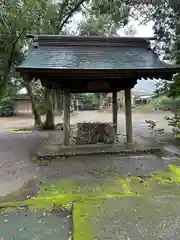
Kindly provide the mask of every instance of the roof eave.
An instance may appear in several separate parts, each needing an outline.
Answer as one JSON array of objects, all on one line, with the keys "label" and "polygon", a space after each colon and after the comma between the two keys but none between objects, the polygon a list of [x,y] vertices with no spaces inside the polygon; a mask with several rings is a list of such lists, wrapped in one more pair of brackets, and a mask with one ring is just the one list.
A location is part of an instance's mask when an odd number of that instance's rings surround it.
[{"label": "roof eave", "polygon": [[131,69],[62,69],[56,68],[58,69],[48,68],[26,68],[19,66],[20,67],[16,67],[16,71],[20,73],[21,76],[30,75],[39,75],[43,74],[54,75],[59,75],[65,73],[68,75],[74,75],[85,78],[88,74],[94,76],[101,78],[102,77],[108,78],[108,74],[110,78],[118,78],[122,73],[122,78],[126,78],[128,76],[134,76],[135,79],[148,78],[153,79],[151,78],[156,78],[163,79],[171,81],[174,74],[179,73],[180,73],[180,67],[162,68]]},{"label": "roof eave", "polygon": [[94,69],[86,68],[50,68],[44,67],[40,68],[24,67],[21,66],[21,65],[16,67],[16,71],[19,72],[36,71],[52,71],[56,72],[61,71],[70,71],[68,72],[75,71],[84,71],[89,72],[93,71],[98,72],[104,71],[125,72],[131,71],[136,72],[143,71],[141,72],[146,72],[150,71],[158,72],[162,71],[166,73],[171,73],[173,74],[180,73],[180,65],[177,65],[169,67],[145,68],[133,68],[135,69],[129,68],[130,69],[126,68],[122,69],[114,68],[110,69],[110,68],[103,69],[105,68],[99,68]]},{"label": "roof eave", "polygon": [[33,38],[41,40],[50,40],[55,38],[56,39],[64,39],[64,40],[68,39],[72,39],[83,40],[87,41],[88,39],[92,41],[93,40],[105,40],[103,39],[112,40],[120,39],[123,40],[141,41],[143,40],[148,41],[156,40],[156,37],[132,37],[128,36],[124,37],[114,36],[88,36],[70,35],[39,35],[27,34],[26,37],[29,38]]}]

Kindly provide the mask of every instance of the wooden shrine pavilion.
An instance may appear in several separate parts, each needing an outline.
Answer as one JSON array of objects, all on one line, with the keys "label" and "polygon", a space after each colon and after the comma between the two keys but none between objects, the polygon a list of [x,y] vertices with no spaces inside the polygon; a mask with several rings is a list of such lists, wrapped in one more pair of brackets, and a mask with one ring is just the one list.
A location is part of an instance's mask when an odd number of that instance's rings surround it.
[{"label": "wooden shrine pavilion", "polygon": [[69,109],[70,101],[70,93],[97,92],[113,92],[113,123],[115,127],[115,131],[117,131],[117,91],[125,90],[125,104],[126,126],[126,138],[127,144],[133,144],[132,125],[131,90],[139,79],[159,78],[171,80],[173,74],[180,72],[180,66],[167,64],[159,59],[155,52],[151,48],[150,44],[151,38],[121,37],[101,37],[93,36],[89,37],[79,36],[42,35],[34,37],[32,45],[26,58],[22,64],[16,68],[17,70],[25,80],[40,79],[43,85],[49,88],[62,90],[64,94],[64,145],[69,145],[70,129],[70,113]]}]

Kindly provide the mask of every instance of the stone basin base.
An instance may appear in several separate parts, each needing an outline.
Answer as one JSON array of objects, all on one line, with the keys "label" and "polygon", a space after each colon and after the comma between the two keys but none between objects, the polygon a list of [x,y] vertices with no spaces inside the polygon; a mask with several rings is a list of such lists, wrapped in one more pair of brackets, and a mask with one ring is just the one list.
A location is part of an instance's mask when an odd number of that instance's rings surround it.
[{"label": "stone basin base", "polygon": [[102,143],[107,144],[111,144],[115,142],[116,140],[116,134],[113,125],[109,123],[93,122],[94,123],[89,122],[86,122],[82,123],[77,123],[77,135],[75,138],[75,143],[76,145],[93,144]]}]

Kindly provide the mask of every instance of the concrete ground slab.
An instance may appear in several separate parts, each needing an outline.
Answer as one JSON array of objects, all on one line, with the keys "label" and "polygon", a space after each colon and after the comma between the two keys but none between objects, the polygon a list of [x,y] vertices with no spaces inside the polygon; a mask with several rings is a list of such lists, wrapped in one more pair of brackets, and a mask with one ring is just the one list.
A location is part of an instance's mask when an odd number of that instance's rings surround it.
[{"label": "concrete ground slab", "polygon": [[22,188],[26,182],[33,179],[37,174],[39,167],[34,164],[31,160],[42,141],[47,137],[47,133],[40,133],[36,132],[29,134],[19,134],[6,132],[0,133],[0,197],[3,197]]},{"label": "concrete ground slab", "polygon": [[61,213],[55,213],[35,212],[17,211],[15,212],[7,212],[0,215],[0,237],[3,237],[4,240],[8,239],[19,240],[27,239],[36,240],[47,240],[51,239],[56,240],[68,240],[69,234],[71,230],[71,220],[68,216]]},{"label": "concrete ground slab", "polygon": [[170,240],[168,239],[178,240],[180,236],[180,198],[175,196],[173,197],[159,197],[155,198],[130,198],[107,200],[102,200],[85,203],[75,203],[73,216],[74,226],[74,240],[81,240],[85,239],[92,240],[96,239],[101,240],[105,239],[112,240],[125,240],[129,239],[136,240],[142,239],[150,240],[155,239]]},{"label": "concrete ground slab", "polygon": [[[66,158],[50,161],[48,165],[44,165],[39,167],[38,173],[36,175],[36,179],[30,181],[21,189],[15,193],[9,195],[4,198],[4,201],[19,200],[24,200],[28,195],[34,196],[39,193],[39,189],[51,185],[55,187],[62,194],[61,190],[65,188],[66,191],[63,193],[69,194],[69,190],[77,192],[77,187],[83,186],[83,190],[82,188],[79,193],[84,195],[86,189],[86,195],[91,193],[93,188],[97,186],[99,192],[96,192],[96,196],[102,193],[103,186],[108,186],[112,193],[124,194],[124,190],[122,188],[122,184],[119,183],[119,179],[132,177],[132,184],[133,182],[133,177],[137,176],[143,179],[151,176],[153,171],[164,171],[169,170],[168,165],[169,163],[173,163],[168,160],[161,159],[153,155],[149,154],[150,155],[132,156],[123,156],[119,155],[111,156],[77,156]],[[136,189],[133,190],[133,192],[138,192],[141,190],[150,192],[152,184],[154,188],[157,185],[157,191],[159,190],[158,185],[154,183],[150,184],[150,189],[144,188],[141,183],[135,184]],[[73,188],[71,183],[74,183]],[[56,196],[57,194],[56,190],[55,192]],[[113,185],[115,188],[112,189]]]},{"label": "concrete ground slab", "polygon": [[113,153],[115,154],[119,153],[134,152],[141,152],[151,150],[160,149],[160,145],[157,143],[153,144],[153,143],[147,140],[141,139],[141,137],[136,136],[135,141],[131,147],[132,148],[127,148],[126,146],[127,144],[123,141],[125,140],[123,136],[121,137],[119,142],[114,144],[97,144],[75,145],[63,146],[62,143],[62,131],[57,131],[52,133],[46,141],[44,141],[37,152],[37,156],[40,158],[64,156],[88,155],[89,154],[93,155],[107,153]]},{"label": "concrete ground slab", "polygon": [[48,166],[41,166],[36,179],[38,182],[42,182],[45,184],[55,181],[61,181],[66,179],[75,181],[77,180],[81,183],[86,183],[86,184],[94,182],[101,181],[101,183],[106,182],[106,179],[111,178],[121,178],[131,176],[137,176],[141,177],[150,176],[154,170],[167,170],[168,168],[169,161],[165,161],[153,155],[149,154],[150,155],[132,156],[123,156],[119,155],[109,156],[85,156],[87,157],[80,156],[76,156],[63,159],[54,160],[50,162]]}]

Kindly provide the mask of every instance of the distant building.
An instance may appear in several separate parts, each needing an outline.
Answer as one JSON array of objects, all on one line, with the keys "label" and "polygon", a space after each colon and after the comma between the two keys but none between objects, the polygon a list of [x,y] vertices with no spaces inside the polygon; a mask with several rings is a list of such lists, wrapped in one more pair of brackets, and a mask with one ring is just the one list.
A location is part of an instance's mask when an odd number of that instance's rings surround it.
[{"label": "distant building", "polygon": [[[125,101],[125,96],[124,91],[121,91],[117,93],[117,101],[122,104],[124,105]],[[135,103],[135,96],[131,90],[131,100],[132,98],[131,102],[132,100],[132,105],[136,104]]]},{"label": "distant building", "polygon": [[154,92],[145,90],[143,89],[134,89],[136,88],[132,89],[132,91],[134,95],[134,104],[138,105],[142,104],[146,104],[149,103],[154,96],[155,95]]},{"label": "distant building", "polygon": [[14,109],[15,115],[32,115],[32,108],[31,101],[28,95],[26,94],[17,94],[13,99],[15,103],[15,107]]},{"label": "distant building", "polygon": [[[143,89],[139,89],[133,88],[131,91],[132,102],[132,106],[138,104],[143,103],[147,103],[151,100],[154,95],[153,91],[148,91]],[[125,101],[125,96],[124,91],[119,91],[117,94],[117,100],[119,104],[120,105],[124,105]],[[112,103],[112,93],[108,93],[107,98],[108,98],[108,102],[111,103]]]}]

